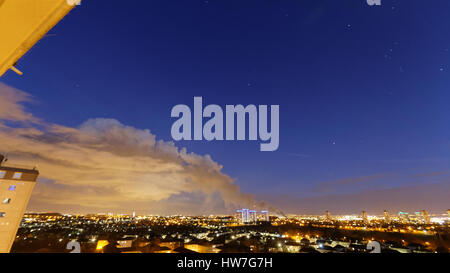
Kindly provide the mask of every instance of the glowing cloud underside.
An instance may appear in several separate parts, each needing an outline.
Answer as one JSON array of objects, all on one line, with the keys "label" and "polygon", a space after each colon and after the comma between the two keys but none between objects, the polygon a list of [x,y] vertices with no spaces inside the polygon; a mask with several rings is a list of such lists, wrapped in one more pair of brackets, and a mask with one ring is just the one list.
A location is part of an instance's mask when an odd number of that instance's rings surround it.
[{"label": "glowing cloud underside", "polygon": [[10,87],[0,83],[0,151],[8,155],[15,163],[37,165],[40,172],[41,181],[37,185],[33,194],[30,208],[53,210],[112,211],[123,212],[133,210],[145,212],[169,213],[180,212],[185,213],[189,210],[232,209],[238,206],[252,206],[254,202],[250,195],[242,194],[232,178],[221,172],[222,166],[213,161],[209,155],[201,156],[176,147],[173,143],[159,140],[148,130],[142,130],[127,126],[113,119],[89,119],[76,129],[47,122],[37,118],[23,107],[23,102],[32,102],[32,97],[27,93]]}]

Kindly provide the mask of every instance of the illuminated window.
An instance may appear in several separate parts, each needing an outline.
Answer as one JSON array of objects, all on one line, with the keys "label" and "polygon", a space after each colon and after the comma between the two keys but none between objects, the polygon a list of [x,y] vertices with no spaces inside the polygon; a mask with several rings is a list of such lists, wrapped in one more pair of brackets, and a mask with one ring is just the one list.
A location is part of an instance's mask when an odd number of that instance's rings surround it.
[{"label": "illuminated window", "polygon": [[11,198],[7,198],[3,200],[2,203],[3,204],[9,204],[11,202]]},{"label": "illuminated window", "polygon": [[4,178],[6,174],[6,172],[4,171],[0,171],[0,178]]},{"label": "illuminated window", "polygon": [[15,185],[10,185],[8,190],[11,191],[15,191],[16,187]]},{"label": "illuminated window", "polygon": [[5,217],[5,212],[0,212],[0,218]]},{"label": "illuminated window", "polygon": [[22,175],[22,173],[20,172],[15,172],[13,176],[13,179],[21,179]]}]

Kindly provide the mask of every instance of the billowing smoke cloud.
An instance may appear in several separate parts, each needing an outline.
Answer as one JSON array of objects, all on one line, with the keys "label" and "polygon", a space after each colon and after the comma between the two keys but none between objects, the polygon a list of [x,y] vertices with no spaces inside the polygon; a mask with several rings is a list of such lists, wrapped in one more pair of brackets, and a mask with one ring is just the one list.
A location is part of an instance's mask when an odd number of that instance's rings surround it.
[{"label": "billowing smoke cloud", "polygon": [[142,130],[127,126],[114,119],[89,119],[76,129],[47,122],[35,117],[24,108],[23,103],[34,101],[30,95],[0,83],[0,153],[6,153],[14,163],[37,165],[41,179],[34,190],[30,209],[45,210],[117,211],[122,212],[133,210],[145,212],[165,213],[186,212],[190,210],[213,208],[231,209],[240,206],[252,206],[256,205],[251,196],[241,193],[238,187],[231,178],[222,172],[222,166],[213,161],[209,155],[201,156],[176,147],[173,143],[159,140],[148,130]]}]

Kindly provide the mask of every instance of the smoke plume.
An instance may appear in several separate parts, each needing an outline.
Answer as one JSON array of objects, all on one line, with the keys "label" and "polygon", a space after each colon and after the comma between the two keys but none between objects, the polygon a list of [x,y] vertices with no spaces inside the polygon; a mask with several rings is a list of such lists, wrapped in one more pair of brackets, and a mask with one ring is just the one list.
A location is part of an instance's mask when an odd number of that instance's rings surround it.
[{"label": "smoke plume", "polygon": [[0,83],[0,152],[9,156],[11,162],[29,165],[37,165],[40,172],[40,179],[34,191],[29,209],[41,210],[84,211],[94,212],[103,211],[128,212],[132,210],[155,213],[197,213],[205,213],[212,209],[230,210],[240,206],[252,206],[257,205],[250,195],[242,193],[232,178],[222,172],[222,166],[212,160],[208,154],[204,156],[186,152],[185,148],[178,148],[171,142],[159,140],[148,130],[143,130],[125,125],[114,119],[97,118],[87,120],[76,129],[48,122],[38,118],[26,110],[24,103],[32,102],[33,98],[27,93]]}]

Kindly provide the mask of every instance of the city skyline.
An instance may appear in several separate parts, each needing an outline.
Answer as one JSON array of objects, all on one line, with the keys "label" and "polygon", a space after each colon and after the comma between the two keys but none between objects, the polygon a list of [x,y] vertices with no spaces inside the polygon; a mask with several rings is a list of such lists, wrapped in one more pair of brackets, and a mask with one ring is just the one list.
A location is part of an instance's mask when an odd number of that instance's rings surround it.
[{"label": "city skyline", "polygon": [[[409,215],[404,213],[391,217],[385,213],[380,217],[369,216],[363,211],[361,217],[347,216],[330,216],[328,211],[320,217],[295,215],[279,217],[248,209],[242,208],[233,216],[226,215],[192,216],[175,215],[171,216],[95,214],[81,215],[69,215],[54,213],[26,213],[11,252],[69,252],[65,246],[74,243],[79,245],[79,251],[85,253],[242,253],[366,253],[371,252],[380,253],[448,253],[448,229],[450,221],[450,215],[435,217],[424,211]],[[379,247],[375,252],[373,247]]]},{"label": "city skyline", "polygon": [[[370,6],[364,1],[345,2],[324,0],[283,3],[276,1],[174,1],[130,2],[106,7],[97,1],[87,1],[73,10],[16,64],[25,74],[20,77],[10,70],[0,80],[0,154],[7,154],[11,163],[36,165],[41,173],[28,206],[28,211],[57,211],[65,213],[89,213],[115,211],[162,214],[225,213],[244,207],[275,210],[285,213],[323,214],[327,209],[332,214],[346,214],[365,211],[369,214],[399,211],[427,211],[431,214],[446,211],[450,205],[450,110],[447,104],[450,99],[450,51],[449,22],[439,20],[450,6],[447,0],[424,5],[417,1]],[[175,120],[169,116],[172,107],[179,104],[191,105],[195,96],[202,96],[205,105],[280,105],[280,146],[275,152],[259,152],[259,141],[173,141],[170,128]]]},{"label": "city skyline", "polygon": [[[428,214],[428,210],[414,211],[392,211],[387,209],[374,213],[368,213],[365,211],[355,211],[354,213],[344,214],[331,214],[330,210],[325,211],[321,214],[295,213],[291,213],[285,214],[279,211],[260,210],[262,211],[248,209],[244,208],[245,210],[249,210],[257,213],[258,217],[262,215],[269,215],[284,218],[282,217],[301,216],[321,217],[325,219],[333,219],[336,217],[359,217],[363,219],[362,212],[366,212],[368,216],[378,217],[386,219],[386,212],[388,217],[397,218],[401,218],[402,215],[410,215],[416,217],[423,217],[423,211],[426,211],[427,215],[441,218],[443,216],[450,217],[449,210],[443,211]],[[181,216],[191,217],[224,216],[235,216],[236,212],[240,214],[242,209],[238,209],[237,211],[229,213],[194,214],[166,214],[136,213],[136,211],[132,211],[125,213],[117,213],[113,211],[108,211],[84,213],[66,213],[55,211],[30,211],[32,210],[25,211],[25,214],[50,214],[73,215],[93,215],[116,216],[130,216],[134,217],[145,216],[158,216],[162,217]]]}]

